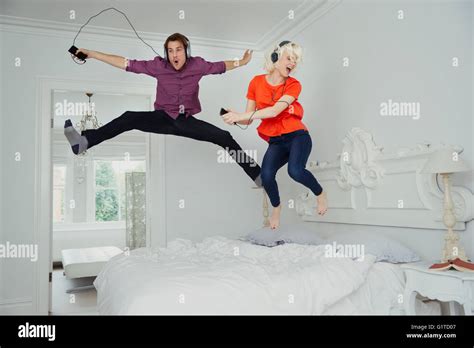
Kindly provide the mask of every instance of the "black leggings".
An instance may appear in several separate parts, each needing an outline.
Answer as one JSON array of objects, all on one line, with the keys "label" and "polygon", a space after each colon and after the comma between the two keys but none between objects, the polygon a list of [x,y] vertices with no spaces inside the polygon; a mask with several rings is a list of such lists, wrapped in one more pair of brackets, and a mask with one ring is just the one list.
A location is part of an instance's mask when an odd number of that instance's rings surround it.
[{"label": "black leggings", "polygon": [[88,149],[106,140],[114,137],[124,132],[135,129],[140,131],[161,134],[168,134],[185,137],[201,141],[210,142],[222,147],[227,151],[253,181],[260,175],[260,168],[257,163],[242,150],[239,144],[235,141],[230,133],[202,120],[180,114],[176,120],[171,117],[162,110],[157,110],[153,111],[127,111],[119,117],[97,129],[86,130],[81,133],[88,139]]}]

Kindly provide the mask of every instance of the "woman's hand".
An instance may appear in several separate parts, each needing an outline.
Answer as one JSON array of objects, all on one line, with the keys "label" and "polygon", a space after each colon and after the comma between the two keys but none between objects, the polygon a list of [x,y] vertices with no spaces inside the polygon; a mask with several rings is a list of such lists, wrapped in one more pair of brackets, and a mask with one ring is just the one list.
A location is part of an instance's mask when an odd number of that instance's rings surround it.
[{"label": "woman's hand", "polygon": [[243,121],[243,119],[242,114],[241,114],[229,109],[229,112],[223,115],[223,118],[224,122],[231,125],[238,122]]}]

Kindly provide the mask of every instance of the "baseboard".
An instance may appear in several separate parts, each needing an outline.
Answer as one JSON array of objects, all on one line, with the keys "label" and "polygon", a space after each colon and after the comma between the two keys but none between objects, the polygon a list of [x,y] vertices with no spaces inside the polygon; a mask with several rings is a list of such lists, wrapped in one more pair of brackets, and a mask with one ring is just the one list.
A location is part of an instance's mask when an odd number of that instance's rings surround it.
[{"label": "baseboard", "polygon": [[0,300],[0,315],[36,315],[35,311],[33,307],[33,302],[31,298],[18,298],[14,299]]}]

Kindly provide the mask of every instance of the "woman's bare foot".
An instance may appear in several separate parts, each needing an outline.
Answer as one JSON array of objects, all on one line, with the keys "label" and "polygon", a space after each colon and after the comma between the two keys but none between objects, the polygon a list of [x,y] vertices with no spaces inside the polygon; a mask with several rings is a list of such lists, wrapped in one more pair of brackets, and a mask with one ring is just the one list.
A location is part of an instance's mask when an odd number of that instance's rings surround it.
[{"label": "woman's bare foot", "polygon": [[279,227],[280,219],[281,205],[278,206],[273,208],[271,216],[269,220],[271,229],[276,229]]},{"label": "woman's bare foot", "polygon": [[325,191],[324,191],[318,196],[316,196],[317,200],[317,211],[319,215],[323,215],[326,213],[327,209],[327,195]]}]

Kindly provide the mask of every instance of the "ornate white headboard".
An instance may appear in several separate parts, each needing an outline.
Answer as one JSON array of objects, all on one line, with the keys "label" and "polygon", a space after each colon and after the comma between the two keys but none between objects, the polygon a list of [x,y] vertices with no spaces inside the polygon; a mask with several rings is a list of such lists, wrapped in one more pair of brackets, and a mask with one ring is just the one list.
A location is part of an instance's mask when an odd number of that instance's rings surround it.
[{"label": "ornate white headboard", "polygon": [[[343,140],[343,148],[336,161],[329,163],[309,163],[308,169],[314,174],[328,195],[328,211],[322,217],[316,213],[316,200],[314,195],[309,191],[299,195],[296,204],[297,213],[306,221],[314,221],[357,224],[437,229],[446,229],[443,220],[443,193],[438,186],[435,174],[419,173],[431,153],[447,146],[444,145],[434,147],[429,144],[419,144],[413,148],[400,148],[394,153],[384,153],[383,148],[376,145],[371,134],[359,128],[353,128]],[[473,194],[464,187],[452,186],[452,195],[457,221],[454,230],[464,230],[466,222],[473,219]],[[462,148],[454,146],[453,151],[461,152]]]}]

